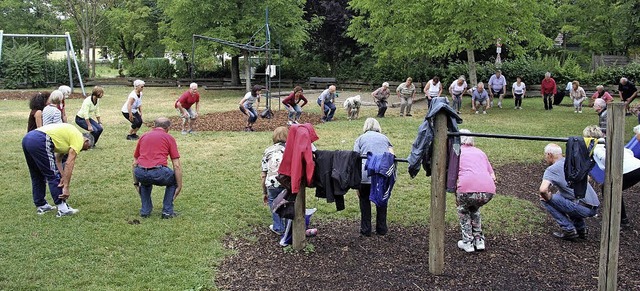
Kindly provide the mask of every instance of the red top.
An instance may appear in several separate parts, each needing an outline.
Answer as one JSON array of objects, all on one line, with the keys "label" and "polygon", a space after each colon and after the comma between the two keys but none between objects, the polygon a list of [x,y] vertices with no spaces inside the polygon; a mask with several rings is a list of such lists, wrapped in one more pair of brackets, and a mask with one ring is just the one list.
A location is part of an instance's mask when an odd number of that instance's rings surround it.
[{"label": "red top", "polygon": [[295,124],[290,127],[282,160],[279,168],[278,173],[291,177],[291,190],[292,194],[298,194],[300,187],[300,183],[305,176],[306,178],[306,185],[310,185],[313,178],[315,163],[313,159],[313,155],[311,143],[319,139],[312,125],[308,123],[299,125]]},{"label": "red top", "polygon": [[548,78],[544,78],[541,83],[541,93],[542,95],[549,94],[553,94],[555,95],[557,93],[556,84],[555,80],[552,78],[546,79]]},{"label": "red top", "polygon": [[180,98],[175,102],[174,107],[178,109],[178,103],[179,101],[183,109],[189,109],[192,105],[198,102],[200,97],[198,92],[194,93],[196,94],[191,94],[190,90],[188,90],[180,96]]},{"label": "red top", "polygon": [[172,159],[176,159],[180,157],[175,139],[161,128],[155,128],[141,136],[138,142],[134,153],[134,157],[140,167],[149,168],[161,165],[163,166],[167,166],[167,155]]},{"label": "red top", "polygon": [[295,97],[295,93],[291,93],[290,95],[282,100],[282,103],[286,105],[293,106],[294,106],[302,100],[304,102],[301,106],[301,107],[305,106],[308,102],[308,100],[301,94],[297,102],[296,103]]}]

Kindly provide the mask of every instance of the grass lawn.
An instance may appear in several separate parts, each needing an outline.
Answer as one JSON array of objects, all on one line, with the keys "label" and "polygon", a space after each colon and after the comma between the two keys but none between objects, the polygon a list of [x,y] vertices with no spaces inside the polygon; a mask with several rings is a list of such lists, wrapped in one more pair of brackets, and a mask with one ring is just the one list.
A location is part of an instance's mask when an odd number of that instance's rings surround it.
[{"label": "grass lawn", "polygon": [[[140,202],[131,182],[131,164],[135,142],[124,140],[129,124],[119,111],[131,87],[105,87],[105,96],[101,101],[102,118],[105,129],[96,149],[80,153],[72,179],[70,205],[81,210],[76,216],[57,218],[51,213],[38,217],[32,202],[30,179],[21,148],[21,140],[25,133],[29,109],[26,101],[1,101],[0,112],[0,146],[6,149],[7,158],[0,166],[0,290],[33,289],[96,289],[157,290],[214,289],[215,267],[230,251],[223,247],[223,240],[228,235],[249,237],[254,226],[266,227],[271,219],[262,203],[260,184],[260,159],[263,151],[271,142],[271,132],[201,132],[193,136],[183,136],[178,132],[171,132],[177,139],[184,171],[184,189],[174,205],[181,216],[171,220],[160,220],[160,211],[163,188],[154,188],[155,209],[151,218],[143,219],[138,218]],[[463,127],[478,132],[556,136],[580,135],[586,125],[597,123],[597,116],[590,107],[581,114],[574,114],[571,107],[554,107],[554,111],[544,111],[541,98],[526,98],[523,103],[524,110],[492,109],[488,115],[474,115],[465,110]],[[508,196],[499,195],[484,208],[483,217],[488,233],[523,234],[540,231],[545,214],[536,205]],[[405,165],[400,165],[398,180],[389,206],[389,223],[402,225],[427,224],[429,212],[429,181],[422,170],[415,179],[409,179]],[[494,166],[512,162],[539,162],[545,142],[476,139],[477,146],[487,153]],[[360,136],[363,120],[347,122],[343,108],[338,108],[338,121],[316,126],[320,139],[315,145],[321,149],[351,149],[356,138]],[[398,118],[398,108],[389,108],[388,117],[380,120],[384,133],[389,136],[399,157],[407,156],[425,110],[416,110],[413,118]],[[144,92],[143,116],[146,121],[175,114],[173,103],[183,89],[146,88]],[[348,194],[345,211],[335,213],[335,206],[308,196],[307,206],[319,208],[314,220],[359,219],[357,200],[353,194]],[[243,93],[228,91],[203,91],[201,113],[235,110]],[[446,221],[453,226],[456,222],[454,200],[449,195]],[[72,121],[83,100],[67,100],[67,113]],[[627,117],[628,138],[636,121],[635,117]],[[360,117],[375,116],[375,108],[367,107]],[[319,112],[313,101],[305,110]],[[538,181],[543,173],[531,173],[531,179]],[[128,224],[134,219],[139,219],[142,224]],[[521,189],[534,194],[537,189]],[[466,97],[464,106],[470,106]]]}]

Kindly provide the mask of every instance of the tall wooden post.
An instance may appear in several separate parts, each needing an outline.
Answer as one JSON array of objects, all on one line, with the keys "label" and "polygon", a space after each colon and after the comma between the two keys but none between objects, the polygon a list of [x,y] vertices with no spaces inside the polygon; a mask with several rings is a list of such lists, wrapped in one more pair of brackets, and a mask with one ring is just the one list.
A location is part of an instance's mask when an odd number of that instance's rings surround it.
[{"label": "tall wooden post", "polygon": [[447,117],[444,112],[440,112],[435,116],[434,129],[435,127],[431,173],[431,195],[430,218],[429,247],[429,272],[435,275],[442,275],[444,267],[444,239],[445,227],[446,191],[447,153],[447,142],[448,138],[447,131]]},{"label": "tall wooden post", "polygon": [[306,225],[305,221],[306,201],[306,186],[303,180],[300,185],[300,189],[296,197],[294,209],[295,213],[293,223],[293,230],[292,228],[293,236],[293,250],[302,250],[306,245]]},{"label": "tall wooden post", "polygon": [[603,215],[602,222],[599,269],[598,290],[602,291],[607,290],[617,290],[617,275],[619,247],[620,218],[623,170],[623,160],[625,121],[625,113],[624,104],[620,103],[610,103],[607,108],[607,128],[606,151],[604,196],[602,215]]}]

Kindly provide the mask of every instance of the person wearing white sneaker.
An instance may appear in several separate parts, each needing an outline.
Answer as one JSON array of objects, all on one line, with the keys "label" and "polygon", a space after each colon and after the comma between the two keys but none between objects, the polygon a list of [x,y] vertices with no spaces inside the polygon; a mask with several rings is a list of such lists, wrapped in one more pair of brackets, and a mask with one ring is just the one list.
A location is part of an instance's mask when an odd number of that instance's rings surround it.
[{"label": "person wearing white sneaker", "polygon": [[[491,165],[485,153],[474,146],[474,137],[461,135],[461,140],[460,161],[458,175],[458,182],[456,192],[456,200],[457,210],[461,228],[462,238],[458,243],[458,247],[467,252],[480,251],[485,249],[484,239],[481,223],[480,208],[491,200],[495,194],[496,188],[495,183],[496,177]],[[460,134],[469,133],[471,132],[465,129],[461,129]]]},{"label": "person wearing white sneaker", "polygon": [[273,202],[285,188],[279,182],[276,178],[279,175],[278,170],[282,161],[285,148],[285,144],[288,134],[288,127],[278,127],[273,131],[272,138],[273,144],[266,149],[265,150],[261,162],[261,185],[263,196],[263,204],[269,207],[269,211],[272,217],[272,224],[268,227],[271,231],[277,234],[282,234],[285,230],[286,221],[279,215],[272,211]]},{"label": "person wearing white sneaker", "polygon": [[[198,87],[197,83],[190,83],[190,89],[182,94],[176,101],[174,105],[182,121],[181,133],[184,135],[188,133],[193,133],[194,129],[195,122],[199,114],[200,105],[199,100],[200,100],[200,96],[198,92]],[[188,123],[189,130],[185,130],[185,126]],[[195,105],[195,112],[193,109],[192,105]]]},{"label": "person wearing white sneaker", "polygon": [[494,96],[498,94],[498,107],[502,109],[502,103],[505,93],[506,95],[506,90],[507,82],[505,77],[500,70],[496,70],[495,74],[491,76],[488,82],[488,89],[490,97],[490,102],[493,107]]},{"label": "person wearing white sneaker", "polygon": [[[56,208],[48,204],[45,198],[46,194],[46,185],[48,184],[53,200],[57,207],[59,216],[74,214],[78,210],[68,208],[66,201],[70,195],[69,186],[77,155],[80,151],[89,149],[93,144],[93,137],[89,134],[84,135],[73,125],[66,123],[59,123],[43,126],[26,134],[22,141],[22,146],[28,168],[31,176],[33,200],[39,214],[43,214]],[[61,173],[63,155],[67,155],[66,165]]]},{"label": "person wearing white sneaker", "polygon": [[573,101],[573,102],[575,113],[582,113],[582,104],[587,97],[585,92],[584,90],[580,85],[578,81],[573,81],[572,83],[572,87],[570,91],[570,96]]},{"label": "person wearing white sneaker", "polygon": [[483,110],[483,114],[486,114],[486,109],[490,108],[490,106],[488,102],[489,96],[487,92],[484,87],[484,83],[480,82],[481,83],[478,83],[476,87],[472,89],[472,110],[476,111],[476,115],[481,106]]}]

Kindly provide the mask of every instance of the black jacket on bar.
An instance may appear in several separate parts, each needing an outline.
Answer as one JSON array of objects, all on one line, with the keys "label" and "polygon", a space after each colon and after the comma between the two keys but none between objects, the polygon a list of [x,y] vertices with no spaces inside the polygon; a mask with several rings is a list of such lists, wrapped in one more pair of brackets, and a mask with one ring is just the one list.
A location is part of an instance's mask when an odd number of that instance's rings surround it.
[{"label": "black jacket on bar", "polygon": [[344,195],[351,189],[358,189],[361,182],[361,165],[362,161],[359,153],[352,151],[321,151],[319,150],[315,152],[315,169],[314,171],[316,191],[316,197],[322,198],[326,198],[328,203],[335,202],[337,211],[345,210]]}]

